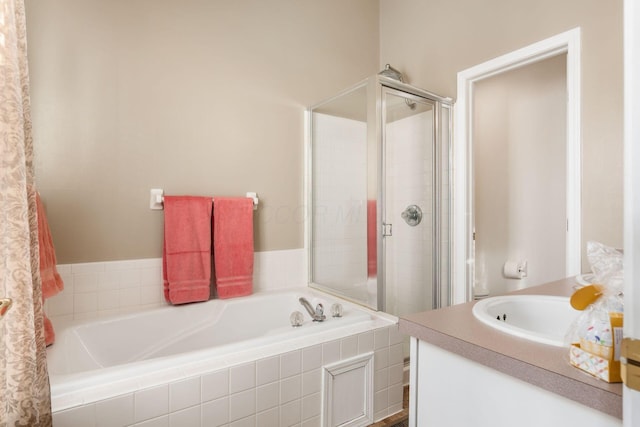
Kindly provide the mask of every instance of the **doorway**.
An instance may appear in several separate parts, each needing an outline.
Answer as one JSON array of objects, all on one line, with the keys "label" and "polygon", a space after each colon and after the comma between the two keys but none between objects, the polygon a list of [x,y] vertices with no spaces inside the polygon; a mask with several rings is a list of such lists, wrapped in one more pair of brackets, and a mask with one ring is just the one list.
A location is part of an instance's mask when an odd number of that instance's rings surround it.
[{"label": "doorway", "polygon": [[566,54],[562,54],[482,80],[475,85],[473,104],[473,148],[472,152],[473,190],[473,251],[474,255],[473,294],[475,298],[502,294],[530,286],[564,278],[566,269],[566,83]]},{"label": "doorway", "polygon": [[576,28],[478,65],[458,73],[458,93],[456,107],[456,128],[453,155],[454,186],[453,193],[454,200],[453,221],[453,284],[453,303],[469,302],[473,297],[473,288],[475,273],[473,229],[474,225],[473,198],[473,102],[476,84],[491,77],[560,55],[566,55],[566,92],[567,96],[566,109],[566,190],[565,277],[579,274],[581,263],[581,155],[580,120],[581,92],[580,73],[581,35],[580,28]]}]

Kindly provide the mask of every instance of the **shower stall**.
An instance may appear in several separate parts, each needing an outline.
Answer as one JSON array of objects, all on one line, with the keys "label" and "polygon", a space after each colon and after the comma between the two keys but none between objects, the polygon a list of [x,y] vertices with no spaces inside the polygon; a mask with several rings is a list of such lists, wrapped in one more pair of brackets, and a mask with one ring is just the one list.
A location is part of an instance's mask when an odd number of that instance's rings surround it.
[{"label": "shower stall", "polygon": [[387,66],[382,72],[363,81],[335,96],[308,109],[306,118],[308,133],[307,156],[307,201],[310,211],[306,235],[309,252],[309,285],[373,308],[399,316],[449,305],[451,300],[450,253],[451,174],[452,100],[406,84],[397,70]]}]

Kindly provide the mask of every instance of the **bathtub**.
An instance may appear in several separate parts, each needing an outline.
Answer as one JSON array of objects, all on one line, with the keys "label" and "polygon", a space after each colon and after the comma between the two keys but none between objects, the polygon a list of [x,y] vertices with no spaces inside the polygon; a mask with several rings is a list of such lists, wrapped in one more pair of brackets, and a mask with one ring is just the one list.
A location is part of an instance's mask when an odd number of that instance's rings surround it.
[{"label": "bathtub", "polygon": [[[131,396],[142,390],[174,384],[185,379],[202,377],[210,373],[287,354],[302,355],[301,350],[314,348],[322,352],[329,343],[334,343],[334,348],[349,347],[343,342],[365,342],[364,347],[358,349],[358,353],[368,350],[377,353],[383,348],[377,370],[400,362],[391,348],[401,347],[396,318],[382,313],[378,313],[318,291],[302,287],[288,290],[258,292],[251,296],[225,300],[212,300],[202,303],[163,307],[135,313],[82,321],[56,321],[56,343],[47,349],[47,356],[54,415],[75,408],[81,408],[123,396]],[[304,296],[315,307],[318,302],[324,304],[327,321],[315,323],[297,300]],[[290,325],[290,316],[294,310],[304,314],[304,325],[295,328]],[[330,308],[335,301],[343,305],[343,316],[338,318],[331,317]],[[385,337],[370,345],[366,344],[367,336]],[[387,406],[384,411],[379,404],[376,409],[379,415],[388,414]],[[353,355],[353,351],[343,352],[342,356]],[[132,423],[125,425],[132,425],[139,420],[136,414]],[[378,384],[377,391],[383,388]]]}]

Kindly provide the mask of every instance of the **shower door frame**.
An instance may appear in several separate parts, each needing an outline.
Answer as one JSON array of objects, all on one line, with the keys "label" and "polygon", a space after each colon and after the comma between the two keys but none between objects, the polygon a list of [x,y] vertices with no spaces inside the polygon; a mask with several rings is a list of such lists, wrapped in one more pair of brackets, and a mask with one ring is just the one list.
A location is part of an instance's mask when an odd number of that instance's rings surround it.
[{"label": "shower door frame", "polygon": [[378,133],[377,137],[379,144],[378,164],[379,168],[378,179],[378,211],[380,218],[376,221],[380,226],[378,242],[378,309],[387,313],[387,237],[385,229],[386,224],[384,220],[388,220],[391,215],[387,213],[387,157],[387,136],[385,131],[387,124],[387,107],[386,102],[387,94],[431,105],[433,109],[432,145],[430,149],[432,154],[432,196],[430,202],[432,215],[430,226],[432,230],[432,269],[431,273],[432,287],[432,306],[427,309],[440,308],[443,296],[450,302],[450,284],[448,295],[443,295],[440,264],[441,260],[439,247],[441,240],[441,211],[440,207],[442,192],[441,172],[442,168],[441,161],[441,102],[406,89],[402,90],[380,82],[376,99],[380,101],[380,112],[376,116],[379,121],[376,126]]},{"label": "shower door frame", "polygon": [[[434,116],[434,189],[433,206],[438,206],[438,210],[433,212],[435,227],[433,241],[434,260],[433,265],[434,308],[450,304],[453,300],[452,264],[453,260],[452,234],[453,214],[452,198],[453,180],[452,160],[453,140],[453,100],[382,75],[374,75],[305,110],[305,152],[304,157],[305,170],[304,199],[306,203],[305,226],[306,271],[308,285],[326,292],[332,293],[361,305],[365,304],[336,292],[332,288],[313,282],[312,254],[313,226],[311,217],[313,210],[313,175],[312,171],[313,161],[312,156],[313,110],[320,106],[366,85],[367,93],[367,140],[374,139],[377,151],[376,168],[376,193],[377,303],[376,311],[385,311],[386,306],[383,229],[383,218],[384,198],[383,190],[384,176],[384,144],[383,91],[387,88],[415,97],[425,99],[433,103],[435,109]],[[447,134],[449,139],[447,144],[448,194],[447,200],[448,206],[449,226],[447,230],[448,253],[447,257],[450,267],[446,269],[445,286],[442,281],[440,246],[442,240],[441,229],[441,209],[442,167],[441,139],[443,134],[441,127],[442,116],[440,112],[445,108],[449,115]]]},{"label": "shower door frame", "polygon": [[453,287],[451,271],[453,257],[452,246],[452,230],[450,225],[447,231],[449,245],[447,258],[450,266],[446,271],[447,277],[443,283],[441,264],[442,260],[440,248],[442,237],[441,233],[442,171],[442,164],[441,139],[443,134],[441,123],[442,119],[441,110],[446,107],[449,111],[448,131],[449,139],[447,146],[449,198],[447,197],[449,217],[448,224],[452,224],[453,208],[451,204],[452,178],[452,157],[453,135],[452,127],[453,121],[452,112],[453,100],[382,75],[376,75],[369,83],[375,85],[375,96],[376,104],[375,121],[376,139],[378,150],[377,224],[378,228],[377,239],[377,286],[378,310],[386,312],[386,252],[383,220],[386,215],[386,201],[384,193],[384,186],[386,175],[385,158],[386,143],[384,130],[385,124],[384,91],[388,89],[413,97],[425,99],[434,104],[434,120],[433,175],[432,216],[433,238],[432,249],[433,263],[432,274],[433,298],[432,308],[450,305],[453,300]]}]

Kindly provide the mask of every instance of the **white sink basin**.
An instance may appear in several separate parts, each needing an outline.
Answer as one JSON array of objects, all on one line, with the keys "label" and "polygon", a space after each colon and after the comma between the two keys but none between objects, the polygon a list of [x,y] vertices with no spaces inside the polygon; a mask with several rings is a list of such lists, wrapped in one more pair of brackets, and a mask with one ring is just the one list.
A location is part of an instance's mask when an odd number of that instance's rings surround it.
[{"label": "white sink basin", "polygon": [[536,295],[508,295],[492,297],[478,301],[473,308],[473,313],[476,318],[489,326],[506,333],[522,338],[541,343],[556,346],[565,346],[565,335],[573,322],[580,312],[572,308],[567,297]]}]

